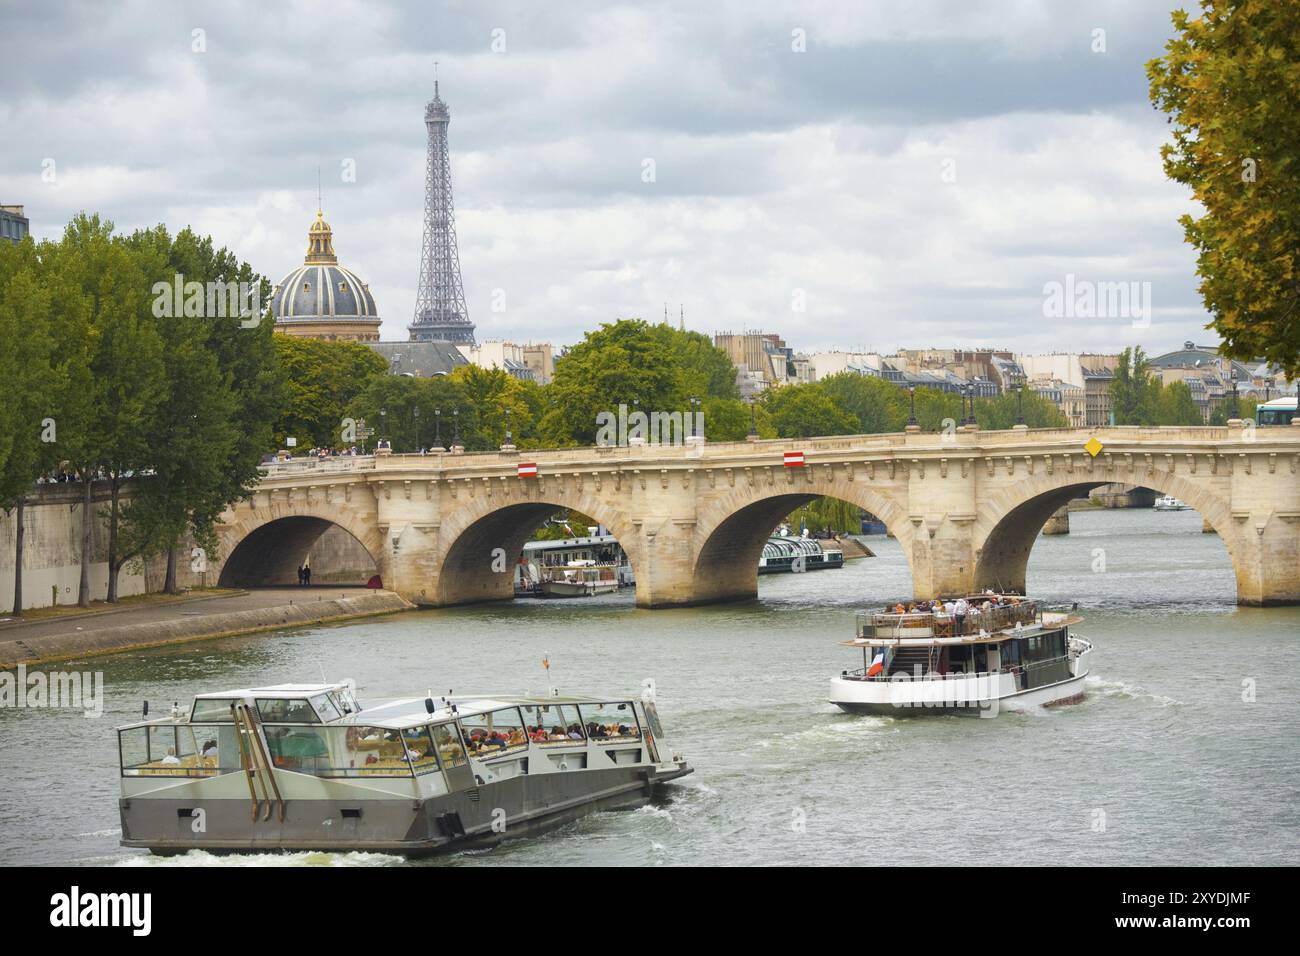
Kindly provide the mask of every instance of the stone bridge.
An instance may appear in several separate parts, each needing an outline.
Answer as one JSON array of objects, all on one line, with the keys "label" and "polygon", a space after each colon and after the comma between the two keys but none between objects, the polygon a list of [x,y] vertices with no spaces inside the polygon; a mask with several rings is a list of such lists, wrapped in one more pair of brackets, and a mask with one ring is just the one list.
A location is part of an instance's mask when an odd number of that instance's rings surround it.
[{"label": "stone bridge", "polygon": [[[1102,484],[1141,485],[1185,500],[1217,531],[1233,562],[1239,604],[1300,603],[1300,427],[1255,428],[1234,423],[1229,427],[969,430],[947,435],[912,433],[746,442],[370,457],[271,464],[253,494],[223,514],[217,570],[222,585],[292,584],[297,565],[331,524],[345,529],[369,552],[386,585],[417,604],[444,606],[511,597],[513,567],[522,546],[541,522],[563,507],[598,519],[620,540],[636,572],[636,604],[653,608],[748,598],[757,594],[756,566],[763,543],[784,515],[820,495],[844,499],[880,517],[908,556],[917,599],[990,587],[1023,590],[1029,553],[1046,520],[1066,501]],[[787,451],[804,452],[803,467],[785,467]],[[535,463],[537,477],[519,477],[519,463]]]}]

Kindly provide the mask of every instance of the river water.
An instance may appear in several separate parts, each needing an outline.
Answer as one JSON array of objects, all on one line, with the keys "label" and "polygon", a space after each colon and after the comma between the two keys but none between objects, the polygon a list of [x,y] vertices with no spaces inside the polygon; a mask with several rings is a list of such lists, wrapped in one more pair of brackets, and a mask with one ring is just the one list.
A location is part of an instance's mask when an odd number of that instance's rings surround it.
[{"label": "river water", "polygon": [[107,701],[101,720],[62,710],[0,710],[0,863],[171,865],[219,864],[403,865],[402,859],[378,854],[253,855],[217,858],[197,852],[167,861],[118,847],[116,724],[136,719],[143,698],[158,709],[206,690],[352,676],[363,698],[406,694],[543,691],[543,656],[560,691],[634,695],[644,677],[654,677],[668,742],[697,768],[654,804],[637,810],[596,814],[537,838],[416,863],[435,866],[514,864],[1280,864],[1300,861],[1300,609],[1238,609],[1228,556],[1217,536],[1203,534],[1196,512],[1100,511],[1073,514],[1071,535],[1039,538],[1030,562],[1029,592],[1050,602],[1078,601],[1087,621],[1074,630],[1097,644],[1086,699],[1081,704],[987,720],[951,717],[901,719],[847,716],[825,701],[828,677],[861,661],[835,642],[851,637],[854,611],[910,594],[906,560],[893,539],[865,538],[878,555],[835,571],[761,578],[758,600],[738,605],[650,612],[636,609],[629,593],[573,602],[518,601],[510,605],[418,612],[342,626],[304,629],[96,659],[75,667],[104,673]]}]

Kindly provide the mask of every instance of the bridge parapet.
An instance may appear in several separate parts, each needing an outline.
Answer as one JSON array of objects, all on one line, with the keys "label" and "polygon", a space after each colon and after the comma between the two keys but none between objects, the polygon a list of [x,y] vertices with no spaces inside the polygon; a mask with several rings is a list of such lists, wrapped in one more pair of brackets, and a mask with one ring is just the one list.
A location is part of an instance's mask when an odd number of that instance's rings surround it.
[{"label": "bridge parapet", "polygon": [[[1047,517],[1070,498],[1111,482],[1141,486],[1185,499],[1218,531],[1233,560],[1241,603],[1300,601],[1300,428],[1118,426],[1095,429],[1027,429],[860,435],[676,445],[646,445],[310,459],[270,463],[249,501],[232,506],[227,522],[234,542],[262,524],[294,516],[336,522],[366,544],[388,581],[409,599],[441,604],[505,596],[504,584],[469,586],[496,551],[515,552],[534,525],[559,508],[574,508],[613,529],[634,556],[639,604],[655,606],[753,596],[758,550],[773,526],[798,505],[819,496],[839,497],[880,517],[905,550],[918,599],[984,587],[1023,588],[1027,557]],[[803,467],[785,467],[784,453],[803,451]],[[518,474],[521,462],[537,463],[536,476]]]}]

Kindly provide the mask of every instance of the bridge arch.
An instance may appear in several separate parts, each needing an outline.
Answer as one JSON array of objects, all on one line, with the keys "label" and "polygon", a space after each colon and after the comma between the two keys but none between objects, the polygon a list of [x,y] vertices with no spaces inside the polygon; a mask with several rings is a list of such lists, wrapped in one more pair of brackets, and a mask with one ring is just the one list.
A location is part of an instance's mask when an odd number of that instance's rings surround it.
[{"label": "bridge arch", "polygon": [[811,469],[786,482],[734,487],[710,501],[697,517],[692,573],[692,591],[688,603],[706,603],[753,598],[757,595],[757,567],[764,545],[779,522],[797,508],[820,497],[838,498],[876,515],[900,543],[914,574],[916,569],[913,548],[913,527],[903,507],[879,484],[839,477],[829,478]]},{"label": "bridge arch", "polygon": [[[1069,473],[1039,474],[1008,485],[987,498],[979,513],[972,542],[975,554],[974,587],[978,590],[990,588],[1024,593],[1030,552],[1051,515],[1071,500],[1103,485],[1114,483],[1131,484],[1134,477],[1121,475],[1117,470],[1097,468],[1093,473]],[[1226,548],[1236,576],[1239,593],[1245,593],[1248,571],[1242,558],[1229,503],[1210,486],[1169,472],[1153,470],[1141,478],[1141,486],[1182,500],[1198,512],[1215,531]]]},{"label": "bridge arch", "polygon": [[[222,556],[217,583],[223,587],[247,587],[297,584],[297,569],[330,529],[341,529],[364,551],[375,571],[384,575],[382,534],[372,523],[346,509],[278,508],[240,508],[238,520],[221,526],[218,537]],[[361,577],[357,584],[365,583],[365,577]]]},{"label": "bridge arch", "polygon": [[567,508],[591,517],[606,527],[618,540],[638,577],[638,593],[643,586],[640,573],[649,567],[634,526],[626,514],[592,493],[568,489],[549,488],[542,490],[526,484],[518,492],[464,497],[441,524],[428,569],[431,582],[420,596],[423,602],[442,606],[510,599],[514,597],[513,582],[515,566],[524,545],[547,518]]}]

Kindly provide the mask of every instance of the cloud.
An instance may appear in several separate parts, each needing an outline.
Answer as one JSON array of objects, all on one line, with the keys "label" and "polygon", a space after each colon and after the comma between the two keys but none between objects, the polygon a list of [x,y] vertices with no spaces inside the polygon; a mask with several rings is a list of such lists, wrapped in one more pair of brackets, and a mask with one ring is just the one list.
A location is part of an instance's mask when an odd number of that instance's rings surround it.
[{"label": "cloud", "polygon": [[[25,204],[37,235],[54,237],[77,210],[99,211],[125,230],[161,222],[206,231],[275,281],[300,263],[315,207],[317,166],[340,260],[371,283],[389,339],[404,338],[414,304],[422,223],[425,137],[421,111],[432,92],[434,60],[452,113],[450,133],[461,261],[470,313],[480,337],[567,342],[617,316],[678,317],[702,332],[753,327],[778,332],[797,348],[987,344],[1027,350],[1118,348],[1139,340],[1151,353],[1205,335],[1191,252],[1175,220],[1192,207],[1183,189],[1165,181],[1157,154],[1166,123],[1146,102],[1145,60],[1160,53],[1170,28],[1159,5],[1048,2],[876,4],[754,2],[542,5],[519,3],[127,5],[52,5],[0,11],[13,55],[0,61],[0,199]],[[1097,281],[1150,281],[1154,308],[1152,327],[1139,331],[1123,320],[1043,320],[1043,285],[1071,273]],[[41,179],[46,159],[55,160],[55,182]],[[345,162],[356,166],[356,182],[340,178]],[[504,311],[491,311],[496,289],[504,292]],[[1098,30],[1105,30],[1105,52],[1093,52]]]}]

